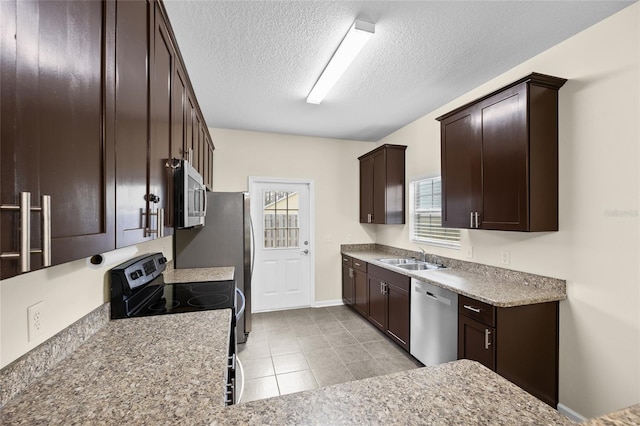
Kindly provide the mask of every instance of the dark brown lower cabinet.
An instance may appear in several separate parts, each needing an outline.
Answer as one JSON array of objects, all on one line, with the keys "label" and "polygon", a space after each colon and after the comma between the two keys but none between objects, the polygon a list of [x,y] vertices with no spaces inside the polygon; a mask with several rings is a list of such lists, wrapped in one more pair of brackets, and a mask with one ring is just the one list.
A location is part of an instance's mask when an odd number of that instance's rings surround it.
[{"label": "dark brown lower cabinet", "polygon": [[410,278],[406,276],[372,265],[368,265],[367,278],[369,295],[368,304],[369,311],[367,319],[384,332],[393,340],[406,350],[409,351],[410,309]]},{"label": "dark brown lower cabinet", "polygon": [[558,330],[559,310],[559,302],[552,302],[513,307],[495,307],[464,296],[459,296],[458,351],[458,359],[464,358],[476,360],[555,408],[558,403],[558,348],[559,334]]},{"label": "dark brown lower cabinet", "polygon": [[459,330],[458,339],[458,359],[469,359],[478,361],[487,367],[495,371],[496,357],[494,340],[495,336],[495,328],[461,315],[460,314],[458,325]]},{"label": "dark brown lower cabinet", "polygon": [[353,275],[352,259],[348,256],[342,255],[342,298],[345,305],[353,305],[354,282],[353,278],[354,274]]},{"label": "dark brown lower cabinet", "polygon": [[368,294],[367,271],[367,263],[357,259],[353,259],[353,308],[366,318],[368,314]]},{"label": "dark brown lower cabinet", "polygon": [[386,323],[385,319],[386,315],[386,297],[384,293],[383,286],[384,284],[382,280],[369,274],[367,278],[369,299],[368,300],[368,320],[383,331],[385,330]]},{"label": "dark brown lower cabinet", "polygon": [[388,305],[387,314],[387,334],[401,346],[408,351],[409,350],[410,316],[410,285],[408,282],[405,287],[402,279],[398,285],[390,280],[387,284],[387,301]]}]

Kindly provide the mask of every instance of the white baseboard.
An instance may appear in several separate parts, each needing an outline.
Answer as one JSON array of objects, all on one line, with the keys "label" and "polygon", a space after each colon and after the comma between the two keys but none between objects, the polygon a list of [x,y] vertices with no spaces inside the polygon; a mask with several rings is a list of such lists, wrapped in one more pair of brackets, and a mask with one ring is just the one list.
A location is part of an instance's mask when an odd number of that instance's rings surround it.
[{"label": "white baseboard", "polygon": [[317,308],[322,307],[326,307],[343,305],[344,304],[342,299],[338,299],[334,300],[316,301],[311,306]]},{"label": "white baseboard", "polygon": [[587,420],[588,419],[577,412],[564,405],[559,403],[557,407],[558,412],[568,417],[572,420],[578,422],[583,422]]}]

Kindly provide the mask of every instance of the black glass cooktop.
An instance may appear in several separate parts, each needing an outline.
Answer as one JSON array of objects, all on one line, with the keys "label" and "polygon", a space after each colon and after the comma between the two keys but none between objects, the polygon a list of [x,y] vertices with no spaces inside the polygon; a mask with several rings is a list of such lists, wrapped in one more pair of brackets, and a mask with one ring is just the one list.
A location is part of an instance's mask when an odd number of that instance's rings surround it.
[{"label": "black glass cooktop", "polygon": [[177,313],[230,308],[234,307],[235,285],[234,281],[213,281],[207,282],[150,285],[150,296],[142,303],[136,307],[132,307],[129,317],[156,315]]}]

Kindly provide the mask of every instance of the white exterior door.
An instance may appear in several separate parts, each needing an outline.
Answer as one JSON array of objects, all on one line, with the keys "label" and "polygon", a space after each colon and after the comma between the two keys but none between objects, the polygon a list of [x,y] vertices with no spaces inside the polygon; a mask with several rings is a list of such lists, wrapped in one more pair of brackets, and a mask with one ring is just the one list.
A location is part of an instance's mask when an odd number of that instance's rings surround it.
[{"label": "white exterior door", "polygon": [[254,270],[252,278],[252,312],[258,312],[310,306],[312,293],[311,276],[313,254],[311,248],[311,182],[271,179],[250,178],[251,215],[255,231],[255,253]]}]

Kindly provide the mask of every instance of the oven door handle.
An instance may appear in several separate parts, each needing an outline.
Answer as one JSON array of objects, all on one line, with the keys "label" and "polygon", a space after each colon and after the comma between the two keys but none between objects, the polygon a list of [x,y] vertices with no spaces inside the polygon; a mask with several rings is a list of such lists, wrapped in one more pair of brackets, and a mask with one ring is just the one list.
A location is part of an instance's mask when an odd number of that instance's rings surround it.
[{"label": "oven door handle", "polygon": [[241,306],[238,310],[236,314],[236,321],[239,321],[240,318],[244,312],[246,305],[246,300],[245,296],[242,291],[238,288],[236,288],[236,292],[240,297],[242,301],[242,305]]},{"label": "oven door handle", "polygon": [[235,358],[237,359],[237,364],[238,368],[236,372],[236,384],[237,386],[239,381],[239,389],[237,392],[236,401],[233,403],[237,404],[240,403],[244,392],[244,369],[242,364],[239,358]]}]

